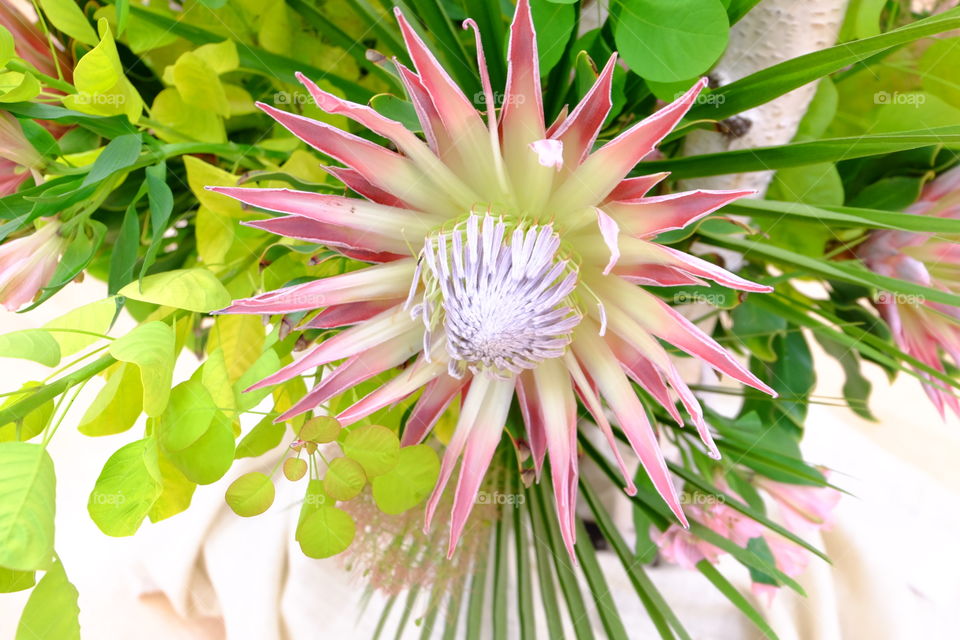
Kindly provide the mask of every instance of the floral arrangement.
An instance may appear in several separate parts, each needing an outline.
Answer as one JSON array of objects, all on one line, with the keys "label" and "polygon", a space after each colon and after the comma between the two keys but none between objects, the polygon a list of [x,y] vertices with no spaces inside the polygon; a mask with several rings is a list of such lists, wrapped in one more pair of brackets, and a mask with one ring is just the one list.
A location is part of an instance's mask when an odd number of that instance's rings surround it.
[{"label": "floral arrangement", "polygon": [[[409,594],[404,626],[420,591],[425,607],[424,637],[492,614],[494,636],[505,636],[509,608],[528,638],[542,619],[549,635],[629,637],[610,595],[597,549],[612,550],[662,638],[690,637],[644,569],[657,558],[701,573],[767,637],[777,637],[761,610],[783,588],[803,591],[796,580],[810,562],[828,561],[809,536],[829,524],[843,489],[799,448],[816,378],[811,341],[844,366],[844,404],[871,420],[865,365],[916,379],[939,411],[960,413],[955,372],[960,360],[960,172],[960,110],[956,109],[959,10],[923,14],[898,1],[853,3],[835,27],[837,43],[730,80],[723,72],[732,27],[776,1],[536,0],[496,3],[461,0],[196,0],[166,4],[138,0],[44,1],[0,6],[0,299],[9,312],[29,313],[83,276],[103,282],[103,296],[38,327],[0,334],[0,355],[49,366],[49,377],[5,392],[0,410],[0,591],[31,590],[17,637],[80,638],[75,591],[54,546],[56,475],[48,446],[65,420],[87,436],[118,438],[88,499],[88,514],[106,536],[125,536],[189,509],[195,491],[220,491],[237,516],[256,517],[272,509],[278,481],[303,486],[296,537],[305,556],[362,567],[372,589]],[[737,146],[768,117],[763,109],[806,88],[807,97],[786,140],[764,147]],[[754,598],[739,591],[717,565],[723,555],[749,573]],[[629,501],[634,516],[629,531],[611,515],[611,500]],[[731,412],[708,400],[719,393],[743,398]],[[197,356],[190,376],[173,374],[183,354]],[[87,384],[100,389],[87,407],[73,404]],[[499,588],[484,602],[489,585],[516,584],[518,603]],[[260,463],[258,472],[230,472],[245,457]],[[690,375],[702,363],[717,375]],[[406,580],[387,574],[406,564]]]}]

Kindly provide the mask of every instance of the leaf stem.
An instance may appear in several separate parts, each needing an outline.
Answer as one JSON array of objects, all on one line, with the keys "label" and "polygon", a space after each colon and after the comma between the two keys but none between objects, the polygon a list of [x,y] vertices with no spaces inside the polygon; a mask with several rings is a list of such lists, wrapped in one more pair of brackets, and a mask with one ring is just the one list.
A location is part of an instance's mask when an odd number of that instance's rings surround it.
[{"label": "leaf stem", "polygon": [[27,397],[0,411],[0,425],[20,421],[29,413],[51,399],[88,379],[107,368],[116,361],[111,355],[105,355],[97,360],[43,387],[32,393]]}]

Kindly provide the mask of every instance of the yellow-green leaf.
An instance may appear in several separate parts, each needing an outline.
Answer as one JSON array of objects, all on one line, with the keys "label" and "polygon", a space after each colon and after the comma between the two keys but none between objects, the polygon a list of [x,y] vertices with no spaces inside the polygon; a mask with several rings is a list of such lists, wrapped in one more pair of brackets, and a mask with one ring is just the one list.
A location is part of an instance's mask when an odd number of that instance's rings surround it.
[{"label": "yellow-green leaf", "polygon": [[433,489],[438,478],[440,465],[438,456],[432,448],[425,444],[400,448],[398,464],[386,474],[373,478],[372,483],[372,493],[377,506],[387,514],[399,514],[419,504]]},{"label": "yellow-green leaf", "polygon": [[266,511],[273,502],[275,494],[275,487],[269,477],[262,473],[252,472],[241,476],[234,481],[227,490],[225,497],[226,502],[237,515],[244,517],[250,517],[258,515]]},{"label": "yellow-green leaf", "polygon": [[143,406],[143,389],[138,369],[133,363],[121,362],[111,368],[108,372],[107,382],[83,415],[78,426],[79,431],[85,435],[92,436],[110,435],[120,433],[132,427],[141,413]]},{"label": "yellow-green leaf", "polygon": [[150,417],[161,415],[169,399],[173,367],[175,362],[173,330],[163,322],[153,321],[137,327],[129,333],[111,343],[109,353],[119,361],[134,363],[139,367],[143,392],[143,411]]},{"label": "yellow-green leaf", "polygon": [[52,24],[60,31],[78,41],[91,46],[96,45],[98,41],[97,35],[79,7],[74,0],[38,0],[43,12]]},{"label": "yellow-green leaf", "polygon": [[147,276],[141,282],[131,282],[119,291],[119,295],[145,302],[204,313],[227,307],[232,299],[223,284],[208,270],[201,268],[190,268],[163,272]]},{"label": "yellow-green leaf", "polygon": [[335,507],[321,506],[307,515],[297,528],[296,537],[304,554],[309,557],[318,559],[325,558],[338,554],[347,549],[355,536],[355,524],[351,516],[344,511]]},{"label": "yellow-green leaf", "polygon": [[64,96],[62,102],[69,108],[85,113],[97,115],[126,115],[130,121],[136,123],[140,116],[143,104],[140,95],[132,84],[125,76],[107,19],[102,17],[98,22],[100,42],[80,59],[74,70],[73,78],[77,93]]},{"label": "yellow-green leaf", "polygon": [[162,487],[158,465],[156,444],[153,439],[142,439],[124,446],[114,453],[106,462],[96,482],[88,502],[88,512],[101,531],[107,535],[117,537],[133,535],[137,530],[162,492]]},{"label": "yellow-green leaf", "polygon": [[56,482],[53,463],[45,449],[37,444],[18,442],[0,442],[0,499],[0,566],[17,570],[31,570],[45,568],[53,557],[55,502],[55,488]]},{"label": "yellow-green leaf", "polygon": [[345,501],[350,500],[357,496],[366,484],[366,476],[360,464],[346,457],[338,457],[331,461],[323,480],[325,493],[336,500]]},{"label": "yellow-green leaf", "polygon": [[372,478],[386,473],[395,467],[399,459],[399,441],[395,433],[388,428],[378,425],[369,425],[354,429],[347,435],[343,442],[342,447],[344,454],[360,464],[368,476]]},{"label": "yellow-green leaf", "polygon": [[101,339],[88,333],[104,334],[108,330],[116,312],[116,304],[113,298],[106,298],[77,308],[45,324],[44,329],[59,329],[63,331],[50,331],[52,336],[60,346],[61,356],[67,356],[75,353]]},{"label": "yellow-green leaf", "polygon": [[225,117],[230,116],[230,105],[217,73],[204,59],[192,52],[183,53],[173,66],[172,75],[173,83],[182,98],[187,104],[213,111],[218,114]]},{"label": "yellow-green leaf", "polygon": [[34,361],[49,367],[55,366],[59,363],[61,356],[59,345],[50,332],[38,329],[28,329],[0,335],[0,353],[1,357],[24,359]]},{"label": "yellow-green leaf", "polygon": [[31,100],[39,94],[41,90],[41,86],[39,82],[33,75],[14,71],[9,71],[0,73],[0,103],[5,103],[27,101]]},{"label": "yellow-green leaf", "polygon": [[78,591],[68,579],[59,558],[44,575],[31,594],[25,606],[17,627],[16,640],[54,639],[59,640],[80,640]]}]

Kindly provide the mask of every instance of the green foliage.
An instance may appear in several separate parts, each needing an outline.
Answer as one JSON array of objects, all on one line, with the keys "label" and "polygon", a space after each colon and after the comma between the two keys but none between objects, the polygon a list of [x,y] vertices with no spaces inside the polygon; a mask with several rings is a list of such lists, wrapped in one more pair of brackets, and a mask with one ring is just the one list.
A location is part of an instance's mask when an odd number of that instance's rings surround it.
[{"label": "green foliage", "polygon": [[[416,519],[439,474],[438,448],[449,441],[460,408],[455,401],[424,444],[401,448],[399,440],[417,393],[344,428],[333,416],[405,369],[393,367],[300,416],[276,423],[325,374],[311,371],[268,389],[245,390],[342,329],[297,331],[313,312],[270,316],[208,314],[261,291],[355,270],[365,264],[303,239],[280,239],[247,224],[266,216],[206,186],[260,186],[342,194],[349,191],[320,168],[339,160],[320,156],[256,109],[255,100],[314,118],[381,145],[384,141],[344,117],[322,114],[293,77],[300,70],[329,92],[365,105],[425,139],[417,114],[389,60],[411,63],[387,2],[197,0],[181,13],[159,3],[40,0],[35,4],[56,43],[55,73],[43,72],[18,57],[16,36],[0,27],[0,103],[42,160],[34,176],[0,199],[0,242],[34,232],[37,219],[56,217],[65,244],[57,266],[28,312],[83,276],[106,281],[109,295],[39,326],[0,335],[0,355],[62,369],[6,393],[0,408],[0,592],[32,590],[16,637],[78,638],[77,595],[54,551],[55,469],[45,448],[64,419],[89,437],[142,429],[105,461],[87,502],[90,516],[105,535],[122,536],[189,509],[196,487],[223,478],[237,458],[260,457],[269,473],[242,474],[225,490],[225,503],[243,518],[263,514],[275,501],[275,482],[305,482],[295,538],[310,558],[327,558],[345,551],[359,533],[346,501],[370,501],[386,515]],[[709,90],[637,173],[672,172],[650,195],[675,193],[678,180],[755,171],[777,172],[763,198],[741,200],[657,241],[684,250],[694,243],[744,255],[743,276],[775,286],[773,294],[745,294],[717,285],[656,288],[667,303],[710,302],[706,315],[720,317],[713,334],[780,393],[775,400],[749,389],[735,419],[706,411],[724,462],[709,459],[690,429],[681,429],[660,409],[650,411],[658,433],[679,452],[668,467],[687,495],[709,496],[814,554],[823,555],[766,514],[759,477],[813,488],[826,486],[824,471],[802,460],[800,444],[816,380],[810,338],[844,369],[843,400],[853,413],[872,420],[866,362],[959,389],[955,376],[901,351],[871,303],[878,292],[922,297],[942,305],[960,306],[957,293],[869,272],[850,253],[875,229],[960,237],[960,220],[905,212],[932,178],[957,163],[960,38],[941,36],[960,28],[960,9],[917,20],[881,0],[850,2],[838,43]],[[486,616],[501,636],[513,605],[525,638],[543,621],[552,638],[571,628],[579,635],[629,636],[609,594],[611,582],[588,537],[605,540],[655,627],[666,639],[690,636],[644,569],[658,553],[651,535],[675,522],[642,469],[631,501],[637,542],[632,549],[598,497],[601,481],[621,482],[608,461],[583,437],[579,447],[606,476],[580,485],[595,530],[578,517],[577,566],[566,562],[545,468],[538,486],[523,488],[535,473],[524,443],[513,460],[505,438],[485,484],[529,501],[521,509],[493,504],[472,533],[483,550],[450,586],[420,585],[407,592],[397,635],[426,597],[421,636],[436,629],[441,609],[451,638],[462,615],[471,634]],[[548,121],[584,97],[615,49],[625,64],[614,67],[610,110],[596,144],[607,142],[708,73],[727,49],[730,27],[755,7],[757,0],[616,0],[606,21],[586,31],[580,21],[587,9],[574,0],[531,0]],[[480,90],[472,32],[459,28],[466,16],[477,21],[495,93],[506,80],[507,34],[514,2],[407,0],[398,4],[468,98]],[[792,140],[784,145],[683,157],[683,137],[814,82],[818,89]],[[742,547],[695,521],[690,533],[722,550],[761,584],[801,588],[780,570],[762,537]],[[763,615],[706,559],[695,568],[766,637],[776,637]],[[199,357],[190,377],[172,388],[174,366]],[[88,406],[73,406],[81,386],[101,375]],[[808,295],[796,280],[822,282],[829,295]],[[119,317],[137,322],[125,336],[112,328]],[[525,436],[511,414],[508,430],[515,445]],[[516,603],[506,597],[515,582]]]}]

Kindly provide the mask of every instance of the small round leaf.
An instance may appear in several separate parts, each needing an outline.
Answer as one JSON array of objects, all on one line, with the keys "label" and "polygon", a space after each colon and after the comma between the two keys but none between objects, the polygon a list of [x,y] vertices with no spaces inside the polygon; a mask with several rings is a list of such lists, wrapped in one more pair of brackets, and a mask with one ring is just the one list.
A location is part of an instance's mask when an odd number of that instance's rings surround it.
[{"label": "small round leaf", "polygon": [[301,440],[317,443],[327,443],[336,440],[342,428],[340,424],[335,418],[328,416],[317,416],[305,422],[301,428],[298,435]]},{"label": "small round leaf", "polygon": [[349,547],[355,535],[355,524],[351,516],[344,511],[335,507],[321,506],[307,515],[297,528],[296,537],[304,554],[312,558],[326,558],[340,553]]},{"label": "small round leaf", "polygon": [[298,458],[287,458],[283,464],[283,473],[286,478],[291,481],[298,481],[305,476],[307,469],[307,463],[305,460]]},{"label": "small round leaf", "polygon": [[339,457],[331,461],[323,482],[324,489],[327,495],[334,499],[343,501],[350,500],[357,496],[366,484],[366,475],[362,466],[353,460],[345,457]]},{"label": "small round leaf", "polygon": [[376,425],[371,425],[355,429],[348,434],[343,442],[342,447],[345,455],[359,463],[363,468],[367,476],[372,478],[387,473],[396,465],[399,458],[399,441],[395,433],[384,426]]},{"label": "small round leaf", "polygon": [[439,473],[440,463],[436,452],[426,444],[400,448],[398,463],[391,471],[372,480],[373,497],[380,510],[388,514],[399,514],[417,505],[434,489]]},{"label": "small round leaf", "polygon": [[228,487],[225,497],[226,502],[237,515],[244,517],[250,517],[258,515],[266,511],[274,501],[275,493],[275,488],[269,477],[262,473],[256,472],[250,472],[239,477]]}]

